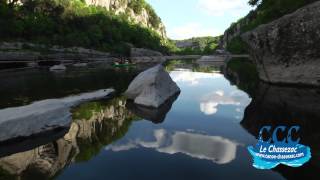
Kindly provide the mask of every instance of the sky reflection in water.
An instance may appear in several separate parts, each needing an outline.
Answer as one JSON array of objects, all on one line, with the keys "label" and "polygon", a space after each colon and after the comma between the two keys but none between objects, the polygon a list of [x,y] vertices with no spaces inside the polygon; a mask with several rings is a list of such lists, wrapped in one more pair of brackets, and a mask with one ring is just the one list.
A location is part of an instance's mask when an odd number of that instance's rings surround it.
[{"label": "sky reflection in water", "polygon": [[[2,153],[4,157],[0,158],[0,165],[22,179],[29,177],[28,179],[47,177],[58,179],[154,179],[234,179],[242,176],[248,179],[279,179],[283,178],[275,171],[261,171],[252,167],[252,158],[245,147],[256,143],[256,138],[245,130],[240,123],[243,119],[245,110],[252,100],[246,93],[240,90],[216,70],[211,72],[205,67],[203,71],[199,70],[202,66],[194,66],[190,63],[178,64],[184,68],[175,68],[171,69],[170,75],[182,90],[180,95],[166,106],[156,111],[151,111],[143,108],[129,107],[124,97],[117,96],[113,99],[87,103],[73,109],[73,120],[69,132],[62,137],[62,133],[52,132],[56,138],[32,139],[27,148],[24,142],[5,147],[6,151]],[[83,73],[81,78],[73,79],[74,85],[81,84],[89,84],[82,80],[87,79],[87,75]],[[104,69],[92,69],[93,73],[104,73],[109,71]],[[104,82],[110,75],[97,76],[99,81]],[[127,76],[128,82],[132,74],[120,72],[121,76]],[[151,119],[143,120],[136,116],[141,114]],[[19,151],[18,145],[22,147],[23,152],[15,153]],[[29,160],[17,162],[22,157]],[[123,89],[127,84],[122,84],[119,90]],[[42,97],[51,96],[52,91]],[[66,90],[74,88],[66,86]],[[71,73],[78,74],[77,70]],[[117,83],[114,79],[111,83]],[[62,81],[66,77],[62,76]],[[13,153],[17,154],[5,156]]]},{"label": "sky reflection in water", "polygon": [[[118,178],[163,179],[160,177],[172,179],[193,179],[201,177],[204,179],[210,179],[214,178],[221,179],[236,178],[241,174],[250,179],[281,179],[281,176],[274,172],[270,171],[259,171],[253,168],[251,164],[251,158],[246,150],[246,146],[256,143],[256,139],[245,130],[239,124],[243,117],[244,110],[252,100],[247,94],[231,84],[222,74],[215,72],[210,73],[196,72],[186,69],[176,69],[170,73],[173,80],[178,84],[182,91],[180,95],[173,105],[162,124],[154,124],[147,121],[142,121],[134,122],[124,137],[110,145],[106,146],[100,154],[85,164],[79,165],[75,165],[66,171],[61,177],[61,179],[73,176],[81,177],[76,175],[77,170],[94,166],[104,166],[106,174],[111,177]],[[117,169],[118,168],[123,169],[124,173]],[[97,168],[96,173],[100,172]]]}]

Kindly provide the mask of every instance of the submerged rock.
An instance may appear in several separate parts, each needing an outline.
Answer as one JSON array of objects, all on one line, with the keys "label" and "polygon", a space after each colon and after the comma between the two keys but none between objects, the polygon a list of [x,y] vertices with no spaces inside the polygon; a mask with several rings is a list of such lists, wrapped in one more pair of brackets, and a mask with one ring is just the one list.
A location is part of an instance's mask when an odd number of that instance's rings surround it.
[{"label": "submerged rock", "polygon": [[130,85],[125,94],[128,99],[134,100],[134,103],[148,107],[158,108],[167,101],[171,97],[180,92],[180,88],[177,85],[171,78],[162,65],[158,65],[139,74],[133,81]]},{"label": "submerged rock", "polygon": [[0,110],[0,142],[10,140],[15,138],[26,137],[36,134],[52,130],[58,128],[69,127],[71,123],[71,117],[70,108],[79,104],[83,102],[102,98],[107,96],[113,92],[113,89],[104,89],[93,92],[80,94],[81,95],[66,97],[67,98],[45,100],[36,102],[26,106],[11,108]]},{"label": "submerged rock", "polygon": [[268,82],[277,83],[304,84],[318,86],[320,86],[320,47],[318,43],[320,40],[320,23],[319,19],[320,15],[320,3],[319,1],[302,8],[291,14],[285,16],[273,22],[260,26],[254,30],[246,33],[242,35],[243,40],[249,44],[250,52],[256,63],[259,73],[259,77],[263,80]]},{"label": "submerged rock", "polygon": [[50,71],[62,71],[66,70],[66,66],[62,65],[55,65],[51,67],[50,66]]},{"label": "submerged rock", "polygon": [[162,105],[158,108],[150,108],[143,106],[135,104],[132,102],[127,102],[126,107],[131,111],[138,116],[147,120],[151,121],[156,124],[161,123],[165,120],[167,113],[170,111],[173,104],[178,97],[179,95],[177,92],[177,94],[171,97]]}]

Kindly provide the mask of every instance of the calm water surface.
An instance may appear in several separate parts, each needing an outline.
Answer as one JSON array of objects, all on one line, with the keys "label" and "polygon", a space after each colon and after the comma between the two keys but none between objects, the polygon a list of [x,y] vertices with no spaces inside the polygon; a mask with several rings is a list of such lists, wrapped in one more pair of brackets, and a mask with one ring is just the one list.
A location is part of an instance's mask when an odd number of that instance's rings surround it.
[{"label": "calm water surface", "polygon": [[[53,74],[45,70],[36,70],[23,72],[8,77],[12,84],[8,84],[6,88],[0,88],[2,102],[1,107],[20,106],[38,100],[65,96],[70,94],[95,90],[101,88],[115,87],[118,91],[114,98],[85,103],[72,109],[73,117],[70,129],[61,129],[30,139],[26,139],[11,143],[0,143],[0,179],[10,179],[97,179],[234,179],[240,177],[244,179],[290,179],[309,176],[316,179],[320,166],[314,158],[302,168],[289,168],[281,166],[273,170],[258,170],[252,167],[252,159],[246,148],[256,143],[259,129],[265,124],[300,124],[305,130],[302,135],[305,142],[313,148],[315,154],[319,152],[316,146],[319,136],[316,119],[319,115],[316,105],[320,100],[318,91],[311,89],[299,89],[288,87],[275,87],[258,82],[249,71],[250,67],[243,69],[235,63],[229,67],[222,63],[205,64],[190,62],[173,61],[165,65],[172,78],[181,89],[181,93],[157,111],[135,106],[125,100],[121,95],[135,75],[143,69],[114,70],[109,67],[93,66],[91,70],[73,69],[61,74]],[[25,78],[32,84],[26,84]],[[50,86],[48,90],[43,85]]]}]

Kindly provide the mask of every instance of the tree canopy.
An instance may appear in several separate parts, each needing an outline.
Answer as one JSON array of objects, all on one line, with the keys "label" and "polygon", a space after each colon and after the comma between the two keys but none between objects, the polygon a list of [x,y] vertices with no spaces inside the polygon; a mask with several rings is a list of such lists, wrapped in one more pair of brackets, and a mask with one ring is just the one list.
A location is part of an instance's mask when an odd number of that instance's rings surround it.
[{"label": "tree canopy", "polygon": [[[113,52],[123,54],[128,54],[131,46],[147,48],[164,52],[169,52],[169,47],[168,42],[157,33],[150,29],[130,22],[126,14],[115,15],[114,13],[102,7],[92,6],[87,6],[83,0],[30,0],[20,5],[14,0],[9,1],[5,0],[0,0],[0,40],[10,41],[15,40],[32,42],[46,44],[69,46],[79,46]],[[130,1],[134,3],[139,1]],[[153,15],[158,18],[156,14]],[[159,22],[155,22],[157,25]]]}]

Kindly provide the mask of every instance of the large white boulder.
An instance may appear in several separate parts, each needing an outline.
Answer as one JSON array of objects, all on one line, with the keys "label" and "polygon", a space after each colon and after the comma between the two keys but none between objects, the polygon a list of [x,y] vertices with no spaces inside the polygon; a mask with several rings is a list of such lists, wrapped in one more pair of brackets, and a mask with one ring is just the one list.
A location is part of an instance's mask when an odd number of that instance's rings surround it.
[{"label": "large white boulder", "polygon": [[180,92],[180,88],[177,85],[171,78],[162,65],[158,65],[141,73],[134,79],[125,93],[126,97],[129,99],[134,100],[134,103],[145,106],[149,107],[158,108],[167,101],[171,97]]}]

